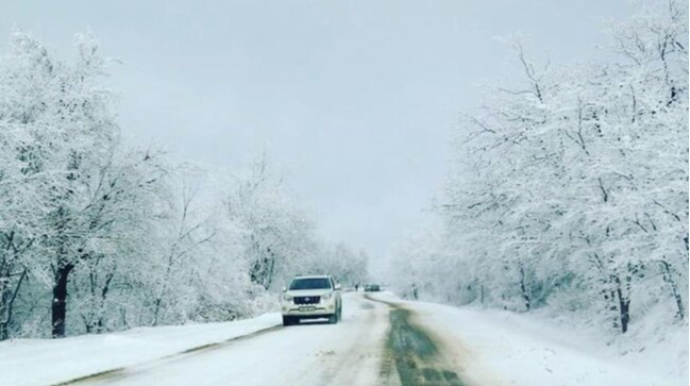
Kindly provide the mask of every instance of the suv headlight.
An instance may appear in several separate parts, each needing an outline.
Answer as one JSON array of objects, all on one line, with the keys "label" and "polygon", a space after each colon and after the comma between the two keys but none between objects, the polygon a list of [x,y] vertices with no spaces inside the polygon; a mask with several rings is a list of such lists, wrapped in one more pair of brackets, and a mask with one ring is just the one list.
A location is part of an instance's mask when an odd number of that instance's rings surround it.
[{"label": "suv headlight", "polygon": [[294,301],[293,300],[293,296],[285,294],[284,296],[283,294],[283,301],[290,302]]},{"label": "suv headlight", "polygon": [[333,296],[333,293],[328,293],[321,296],[322,300],[326,301],[330,300]]}]

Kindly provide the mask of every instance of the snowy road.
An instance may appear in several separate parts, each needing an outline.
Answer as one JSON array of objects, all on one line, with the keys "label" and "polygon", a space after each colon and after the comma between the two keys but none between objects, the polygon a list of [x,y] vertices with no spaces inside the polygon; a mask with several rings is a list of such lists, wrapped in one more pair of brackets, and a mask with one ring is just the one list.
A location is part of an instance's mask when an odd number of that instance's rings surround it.
[{"label": "snowy road", "polygon": [[342,322],[336,325],[306,322],[296,326],[273,328],[256,333],[248,337],[210,346],[138,366],[130,367],[70,383],[68,385],[169,385],[242,385],[246,386],[291,385],[343,385],[440,385],[458,386],[462,385],[451,363],[442,357],[438,343],[412,322],[410,311],[367,299],[361,294],[351,294],[345,297],[344,316]]},{"label": "snowy road", "polygon": [[[315,322],[286,327],[278,325],[279,315],[271,314],[236,322],[137,329],[120,333],[77,337],[60,340],[32,340],[3,343],[0,347],[0,373],[6,376],[0,383],[14,386],[155,385],[234,386],[583,386],[674,386],[686,384],[684,374],[665,373],[655,364],[616,361],[602,351],[601,343],[582,335],[569,336],[556,326],[513,314],[474,309],[464,309],[422,302],[407,302],[384,293],[369,297],[361,293],[344,294],[344,319],[337,325]],[[40,371],[26,372],[27,365]]]}]

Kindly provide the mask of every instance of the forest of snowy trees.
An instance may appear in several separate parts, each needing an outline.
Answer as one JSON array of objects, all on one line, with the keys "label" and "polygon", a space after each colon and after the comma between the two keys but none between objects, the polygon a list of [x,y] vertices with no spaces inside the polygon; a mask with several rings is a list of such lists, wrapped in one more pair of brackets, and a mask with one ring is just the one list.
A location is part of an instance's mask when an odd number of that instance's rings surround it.
[{"label": "forest of snowy trees", "polygon": [[291,275],[328,271],[345,283],[365,280],[367,256],[344,245],[333,245],[320,239],[307,210],[292,197],[279,175],[264,157],[237,174],[220,173],[171,162],[163,152],[134,146],[121,139],[116,116],[116,97],[103,86],[109,63],[100,53],[97,41],[89,35],[78,35],[76,60],[69,63],[25,33],[13,33],[9,49],[0,58],[0,340],[16,337],[52,337],[127,329],[132,327],[229,320],[249,316],[274,305],[275,293]]},{"label": "forest of snowy trees", "polygon": [[474,304],[520,312],[549,308],[559,315],[569,315],[621,334],[652,313],[664,323],[687,323],[688,291],[688,2],[664,0],[640,3],[636,15],[610,29],[610,44],[600,62],[561,68],[533,61],[518,38],[511,40],[523,76],[523,87],[491,89],[480,109],[464,118],[454,148],[453,166],[444,189],[434,205],[434,221],[402,244],[392,258],[395,284],[407,297],[440,301],[455,304]]}]

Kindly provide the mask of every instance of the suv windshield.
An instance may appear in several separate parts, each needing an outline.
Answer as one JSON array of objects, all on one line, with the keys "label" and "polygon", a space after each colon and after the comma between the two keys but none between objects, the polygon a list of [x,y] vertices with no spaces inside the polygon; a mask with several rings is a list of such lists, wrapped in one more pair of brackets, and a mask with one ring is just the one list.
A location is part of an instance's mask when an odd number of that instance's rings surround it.
[{"label": "suv windshield", "polygon": [[292,281],[290,285],[289,290],[296,290],[319,289],[331,289],[331,283],[330,279],[326,278],[306,278],[304,279],[296,279]]}]

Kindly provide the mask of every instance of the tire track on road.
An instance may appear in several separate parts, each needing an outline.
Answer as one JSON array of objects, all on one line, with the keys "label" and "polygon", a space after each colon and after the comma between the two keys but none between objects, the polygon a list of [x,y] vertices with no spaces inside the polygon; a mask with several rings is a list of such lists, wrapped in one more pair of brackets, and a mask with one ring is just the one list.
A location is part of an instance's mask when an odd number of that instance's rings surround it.
[{"label": "tire track on road", "polygon": [[385,348],[386,356],[381,368],[381,378],[386,386],[398,380],[401,386],[469,386],[461,378],[454,366],[455,359],[453,353],[445,349],[444,344],[436,339],[435,335],[414,322],[414,312],[400,305],[367,296],[369,300],[385,304],[390,307],[390,328]]}]

